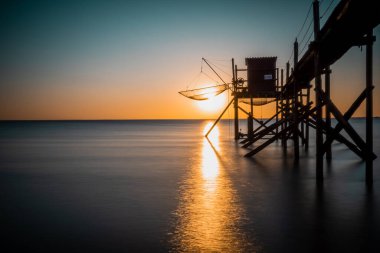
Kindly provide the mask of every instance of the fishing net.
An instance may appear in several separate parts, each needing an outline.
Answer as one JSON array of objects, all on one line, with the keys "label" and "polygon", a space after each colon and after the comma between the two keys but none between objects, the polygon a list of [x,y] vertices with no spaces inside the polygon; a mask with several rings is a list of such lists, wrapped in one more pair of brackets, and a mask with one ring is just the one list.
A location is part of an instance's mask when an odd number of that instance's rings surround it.
[{"label": "fishing net", "polygon": [[226,90],[228,89],[228,85],[214,85],[216,86],[212,86],[201,88],[183,91],[181,91],[178,93],[188,98],[195,100],[206,100],[216,96],[222,93]]},{"label": "fishing net", "polygon": [[[253,105],[258,106],[260,106],[268,104],[273,102],[276,101],[276,98],[252,98],[253,102]],[[246,98],[248,99],[241,99],[240,101],[241,103],[250,104],[251,102],[250,98]]]}]

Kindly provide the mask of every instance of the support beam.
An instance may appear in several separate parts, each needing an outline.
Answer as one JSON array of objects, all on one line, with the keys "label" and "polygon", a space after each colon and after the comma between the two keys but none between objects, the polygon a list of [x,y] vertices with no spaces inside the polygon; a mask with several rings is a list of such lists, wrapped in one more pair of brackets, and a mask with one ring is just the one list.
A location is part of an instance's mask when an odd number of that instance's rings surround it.
[{"label": "support beam", "polygon": [[366,153],[366,156],[371,157],[373,156],[373,151],[372,153],[368,153],[366,149],[366,144],[360,136],[349,123],[344,117],[338,109],[331,100],[327,100],[326,96],[323,91],[322,93],[321,91],[321,96],[325,102],[327,106],[329,106],[331,112],[338,121],[340,123],[344,126],[343,127],[347,133],[359,148]]},{"label": "support beam", "polygon": [[[330,99],[330,78],[331,70],[329,66],[328,65],[325,69],[324,73],[325,75],[325,93],[327,98]],[[329,138],[331,125],[331,117],[330,110],[328,106],[326,106],[325,109],[325,114],[326,124],[328,129],[327,132],[327,137],[325,138]],[[326,160],[331,161],[332,158],[331,143],[330,144],[326,146]]]},{"label": "support beam", "polygon": [[248,116],[249,116],[249,112],[248,112],[241,107],[239,105],[238,108],[239,109],[243,112]]},{"label": "support beam", "polygon": [[[281,120],[285,119],[284,118],[284,102],[283,98],[284,84],[284,71],[285,70],[281,69],[281,86],[280,95],[281,111],[282,109],[281,116]],[[286,136],[284,133],[281,137],[281,143],[283,147],[284,145],[284,144]],[[284,128],[284,124],[281,125],[281,130],[285,129]]]},{"label": "support beam", "polygon": [[[338,133],[337,135],[336,133],[335,139],[339,142],[346,145],[347,147],[361,158],[364,159],[364,157],[367,155],[364,153],[359,149],[358,149],[356,145],[351,142],[343,136],[342,135]],[[309,119],[309,124],[312,128],[316,129],[316,123],[313,119]],[[323,124],[323,128],[326,133],[327,131],[327,125],[325,124]],[[329,130],[332,131],[332,129]]]},{"label": "support beam", "polygon": [[[285,118],[287,119],[289,116],[289,95],[284,95],[286,96],[285,107]],[[290,65],[288,61],[286,64],[286,83],[288,83],[290,74]],[[283,147],[285,151],[287,148],[287,138],[285,138],[284,140]],[[287,128],[288,124],[288,122],[286,119],[284,122],[284,128]]]},{"label": "support beam", "polygon": [[[278,114],[281,112],[278,112],[270,118],[263,122],[262,122],[258,120],[254,117],[253,118],[259,125],[260,126],[253,131],[254,134],[259,131],[262,127],[267,128],[268,128],[267,124],[273,119],[278,116]],[[276,134],[275,132],[271,131],[272,134]],[[276,123],[279,121],[274,122]],[[277,127],[276,129],[278,129]]]},{"label": "support beam", "polygon": [[[371,89],[373,81],[373,44],[374,40],[373,31],[372,28],[367,34],[366,57],[366,92],[367,90],[366,97],[366,150],[368,154],[373,154],[373,106],[372,89]],[[373,160],[368,156],[366,159],[366,180],[367,184],[372,185],[373,181]]]},{"label": "support beam", "polygon": [[[317,110],[317,108],[313,108],[313,109],[303,114],[298,118],[297,118],[295,122],[293,122],[290,124],[284,129],[279,132],[279,134],[282,134],[282,132],[292,131],[292,129],[294,126],[294,124],[297,124],[302,120],[307,117],[315,111]],[[256,148],[245,155],[245,157],[250,157],[256,154],[262,150],[273,142],[274,142],[277,137],[278,136],[273,136],[273,137],[269,139],[265,142]]]},{"label": "support beam", "polygon": [[[353,103],[343,116],[343,120],[347,121],[351,118],[354,113],[365,99],[368,92],[368,88],[366,88],[358,97]],[[326,152],[327,148],[331,144],[342,129],[344,129],[344,125],[343,122],[338,122],[338,123],[328,136],[328,137],[323,145],[323,151]],[[372,158],[376,157],[373,153]],[[371,86],[373,87],[369,88],[371,90],[375,87]],[[361,157],[364,159],[363,155]]]},{"label": "support beam", "polygon": [[234,58],[232,58],[232,68],[233,78],[234,96],[234,134],[235,140],[238,140],[239,138],[239,122],[238,110],[238,106],[237,87],[237,79],[235,67],[234,60]]},{"label": "support beam", "polygon": [[254,136],[253,131],[253,98],[254,97],[250,96],[250,112],[247,119],[247,129],[248,139],[251,140],[253,139],[253,134]]},{"label": "support beam", "polygon": [[224,114],[228,109],[231,104],[236,100],[234,99],[232,99],[220,115],[209,130],[208,131],[205,136],[207,138],[209,134],[220,120]]},{"label": "support beam", "polygon": [[[262,127],[267,128],[267,127],[264,122],[259,120],[254,117],[251,118],[258,123],[260,128]],[[270,118],[272,119],[278,114],[275,114],[275,115]],[[256,130],[257,129],[258,129],[257,127],[255,130],[254,133]],[[276,134],[274,132],[271,133]]]},{"label": "support beam", "polygon": [[[278,124],[278,122],[276,122],[272,125],[271,126],[267,126],[267,122],[268,123],[277,115],[273,115],[272,117],[268,119],[263,123],[262,123],[258,121],[259,125],[260,123],[261,125],[253,131],[253,136],[256,141],[257,141],[256,138],[262,131],[267,130],[268,130],[268,128],[273,126],[274,125],[279,126],[274,128],[274,129],[278,129],[279,127],[283,125],[284,124]],[[243,143],[247,143],[241,147],[243,147],[246,148],[256,142],[251,140]],[[277,135],[272,131],[274,130],[269,130],[266,134],[261,137],[262,138],[266,135],[267,135],[271,133],[275,135]],[[264,129],[260,131],[259,131],[263,126],[264,128]],[[282,121],[286,120],[284,119],[280,120]],[[282,111],[278,112],[279,113]]]},{"label": "support beam", "polygon": [[[309,126],[308,121],[309,123],[309,118],[308,116],[305,120],[306,125],[305,132],[305,150],[307,153],[309,146]],[[310,87],[311,89],[310,84],[307,88],[306,100],[306,104],[309,104],[310,102]]]},{"label": "support beam", "polygon": [[[298,100],[297,81],[295,77],[295,81],[293,87],[293,99],[292,103],[293,117],[293,139],[294,157],[295,161],[299,161],[299,138],[298,131],[299,133],[298,127],[298,123],[296,124],[298,117]],[[294,43],[294,65],[296,68],[298,61],[298,45],[297,38]]]},{"label": "support beam", "polygon": [[252,113],[249,113],[247,120],[247,128],[248,140],[252,140],[254,135],[253,132],[253,118]]},{"label": "support beam", "polygon": [[[280,69],[276,68],[276,94],[280,94],[279,93],[279,70]],[[279,103],[278,96],[276,95],[277,99],[276,100],[276,122],[278,122],[278,117],[279,107]],[[276,127],[276,134],[278,134],[278,130]]]},{"label": "support beam", "polygon": [[317,107],[316,113],[317,117],[316,122],[316,172],[317,181],[323,181],[323,156],[322,147],[323,143],[322,120],[322,115],[321,98],[320,94],[322,90],[321,77],[320,70],[319,39],[320,27],[319,4],[319,0],[314,0],[313,5],[314,32],[314,65],[315,87],[315,95],[316,109]]},{"label": "support beam", "polygon": [[[305,122],[303,121],[301,121],[300,126],[300,136],[302,140],[302,146],[306,145],[305,144]],[[299,106],[302,107],[303,107],[304,102],[303,97],[303,92],[302,88],[299,92],[298,97],[299,95]]]},{"label": "support beam", "polygon": [[[247,147],[253,143],[257,141],[275,129],[281,126],[284,122],[287,122],[291,121],[287,118],[284,118],[284,119],[280,121],[269,126],[258,133],[257,134],[253,140],[243,146],[243,147]],[[305,108],[301,108],[300,112],[301,114],[299,115],[305,115]],[[292,129],[288,126],[290,126],[290,122],[284,129]],[[288,133],[285,131],[280,131],[280,133]],[[306,105],[309,106],[311,105]],[[309,115],[311,114],[306,114]]]}]

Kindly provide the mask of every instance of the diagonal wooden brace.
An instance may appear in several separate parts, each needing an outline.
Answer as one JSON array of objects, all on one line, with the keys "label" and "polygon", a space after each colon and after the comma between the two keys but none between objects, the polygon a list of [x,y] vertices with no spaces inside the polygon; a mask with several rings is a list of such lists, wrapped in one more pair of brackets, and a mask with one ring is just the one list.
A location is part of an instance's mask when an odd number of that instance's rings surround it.
[{"label": "diagonal wooden brace", "polygon": [[[293,127],[303,120],[308,117],[317,110],[317,107],[314,107],[314,108],[300,115],[296,120],[291,123],[285,128],[281,130],[278,134],[269,139],[265,142],[256,148],[245,155],[245,157],[250,157],[256,154],[275,141],[278,137],[279,136],[289,131],[290,132],[292,131]],[[322,101],[321,107],[323,106],[323,102]]]},{"label": "diagonal wooden brace", "polygon": [[[289,117],[280,120],[264,129],[257,133],[257,134],[254,139],[248,142],[244,145],[241,147],[246,148],[254,143],[269,133],[282,125],[283,123],[288,122],[289,122],[290,125],[292,121],[291,117]],[[311,102],[307,105],[303,106],[300,110],[300,115],[302,115],[303,111],[306,111],[312,103]],[[278,138],[280,137],[278,134],[274,135]],[[283,131],[280,132],[284,133]]]},{"label": "diagonal wooden brace", "polygon": [[[330,99],[326,103],[329,108],[331,112],[338,121],[338,123],[334,129],[334,130],[330,132],[328,137],[323,145],[322,149],[324,154],[327,150],[327,146],[331,144],[334,139],[336,139],[337,134],[343,129],[347,130],[346,131],[355,143],[357,147],[362,151],[360,156],[364,159],[368,154],[365,153],[366,148],[365,143],[350,124],[348,121],[366,97],[367,89],[365,89],[354,102],[343,116],[340,112]],[[321,91],[322,100],[326,100],[325,92]],[[371,155],[372,159],[376,159],[376,155],[373,153],[369,155]],[[373,85],[370,89],[372,90],[374,87]],[[363,156],[364,153],[364,158]]]}]

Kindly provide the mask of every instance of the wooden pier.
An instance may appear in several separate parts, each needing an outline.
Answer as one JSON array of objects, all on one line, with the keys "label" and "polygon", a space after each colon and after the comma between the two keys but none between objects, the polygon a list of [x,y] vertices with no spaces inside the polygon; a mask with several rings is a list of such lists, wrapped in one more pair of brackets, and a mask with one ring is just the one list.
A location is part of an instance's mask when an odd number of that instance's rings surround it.
[{"label": "wooden pier", "polygon": [[[373,160],[377,157],[373,152],[373,104],[372,100],[373,80],[373,52],[372,48],[375,41],[373,30],[380,22],[380,18],[375,1],[367,0],[341,0],[334,9],[322,28],[320,30],[319,0],[314,0],[312,5],[314,37],[307,50],[300,59],[297,38],[294,43],[293,54],[293,70],[288,62],[285,70],[276,68],[276,57],[246,58],[246,68],[238,68],[232,58],[233,86],[233,98],[217,121],[221,118],[225,111],[233,104],[234,112],[234,137],[245,149],[261,140],[257,145],[244,156],[249,157],[253,156],[275,141],[280,141],[284,150],[288,149],[288,141],[293,141],[294,161],[298,161],[300,147],[308,151],[310,127],[316,130],[316,178],[319,182],[323,181],[324,156],[328,161],[332,159],[331,143],[337,141],[345,145],[361,159],[366,161],[366,183],[372,184]],[[366,46],[366,79],[362,91],[346,112],[342,112],[331,99],[330,92],[331,83],[330,78],[332,71],[330,66],[339,60],[353,46]],[[360,136],[349,121],[355,112],[364,101],[366,101],[366,136],[364,141]],[[276,102],[276,112],[264,122],[255,118],[253,114],[254,106],[269,102]],[[239,110],[247,115],[247,133],[239,133]],[[251,110],[248,111],[239,106],[239,101],[248,101]],[[314,103],[310,99],[310,91],[313,87],[315,92]],[[247,72],[247,81],[239,77],[240,72]],[[331,121],[331,115],[337,120],[336,126],[332,128]],[[346,138],[340,133],[343,129],[350,138]],[[259,127],[253,129],[253,121],[259,123]],[[324,74],[324,87],[321,79]],[[314,87],[310,84],[314,79]],[[321,117],[325,111],[325,118]]]}]

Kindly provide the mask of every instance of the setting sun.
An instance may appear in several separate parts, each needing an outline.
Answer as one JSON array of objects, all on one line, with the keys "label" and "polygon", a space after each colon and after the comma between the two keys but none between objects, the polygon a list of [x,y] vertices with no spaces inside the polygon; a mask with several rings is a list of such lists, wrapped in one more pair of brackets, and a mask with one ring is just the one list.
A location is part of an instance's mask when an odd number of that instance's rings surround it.
[{"label": "setting sun", "polygon": [[209,98],[210,99],[200,101],[196,101],[197,105],[204,111],[210,112],[214,112],[222,110],[225,105],[227,105],[227,93],[224,93],[217,96]]}]

